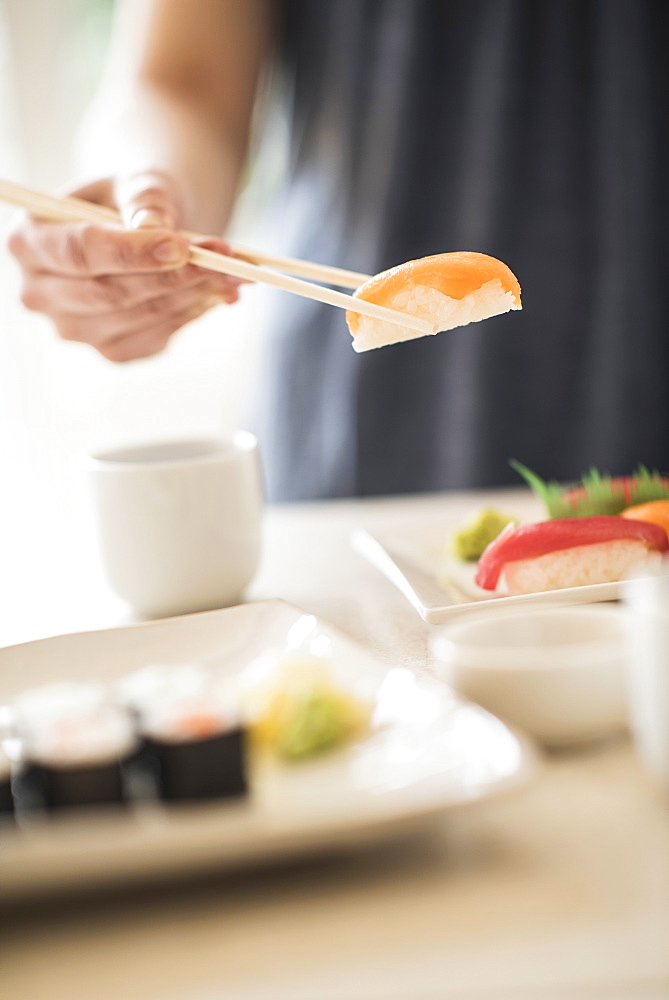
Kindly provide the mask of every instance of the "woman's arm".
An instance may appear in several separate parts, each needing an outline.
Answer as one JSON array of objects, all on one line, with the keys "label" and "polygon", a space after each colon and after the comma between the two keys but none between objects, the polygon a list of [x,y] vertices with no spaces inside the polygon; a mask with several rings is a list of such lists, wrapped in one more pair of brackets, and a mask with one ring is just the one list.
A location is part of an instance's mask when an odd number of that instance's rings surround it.
[{"label": "woman's arm", "polygon": [[[119,208],[130,230],[125,232],[83,224],[60,225],[28,220],[10,236],[9,245],[23,271],[22,299],[26,307],[49,314],[62,338],[89,343],[111,360],[126,361],[160,352],[175,331],[218,301],[234,302],[237,297],[237,280],[186,265],[187,245],[172,229],[182,226],[206,232],[220,232],[230,216],[245,159],[255,95],[272,39],[272,0],[126,0],[120,5],[104,83],[86,118],[81,145],[89,182],[75,191],[80,197]],[[228,250],[220,238],[206,242],[213,249]]]},{"label": "woman's arm", "polygon": [[110,174],[126,176],[158,169],[178,180],[186,200],[183,223],[208,233],[221,232],[230,216],[246,155],[255,97],[272,42],[274,4],[269,0],[124,0],[119,6],[103,85],[86,118],[81,135],[82,160],[89,177]]}]

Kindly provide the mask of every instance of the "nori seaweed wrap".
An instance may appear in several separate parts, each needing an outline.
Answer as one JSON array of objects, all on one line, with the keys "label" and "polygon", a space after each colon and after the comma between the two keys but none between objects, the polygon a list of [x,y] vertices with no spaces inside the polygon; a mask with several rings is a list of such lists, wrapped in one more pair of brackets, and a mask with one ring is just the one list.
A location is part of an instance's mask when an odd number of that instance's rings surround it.
[{"label": "nori seaweed wrap", "polygon": [[245,763],[245,733],[242,727],[229,728],[207,737],[172,738],[153,736],[145,736],[138,761],[154,775],[157,796],[164,801],[202,800],[243,796],[248,792]]}]

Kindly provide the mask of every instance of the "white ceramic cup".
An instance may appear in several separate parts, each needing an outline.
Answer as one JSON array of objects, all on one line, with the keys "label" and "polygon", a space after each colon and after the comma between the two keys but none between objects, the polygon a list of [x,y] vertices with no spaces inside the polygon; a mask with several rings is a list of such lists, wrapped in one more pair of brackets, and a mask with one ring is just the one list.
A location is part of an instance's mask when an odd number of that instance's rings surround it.
[{"label": "white ceramic cup", "polygon": [[643,766],[660,789],[669,795],[669,568],[665,567],[664,572],[631,579],[625,583],[625,598],[628,610],[627,631],[627,675],[630,706],[630,722],[636,748]]},{"label": "white ceramic cup", "polygon": [[177,440],[109,449],[90,457],[89,470],[102,559],[110,587],[142,617],[162,617],[236,604],[256,571],[260,553],[262,512],[262,491],[256,439],[250,432],[241,431],[227,437]]}]

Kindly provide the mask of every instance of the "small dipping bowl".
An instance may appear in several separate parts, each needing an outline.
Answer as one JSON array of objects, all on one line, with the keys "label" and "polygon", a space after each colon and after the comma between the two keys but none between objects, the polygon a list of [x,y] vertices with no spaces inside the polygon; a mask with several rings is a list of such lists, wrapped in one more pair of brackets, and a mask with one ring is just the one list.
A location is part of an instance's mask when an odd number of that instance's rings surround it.
[{"label": "small dipping bowl", "polygon": [[482,616],[436,629],[430,644],[440,674],[457,692],[525,731],[549,747],[562,747],[608,737],[625,730],[628,716],[625,677],[626,656],[624,610],[611,607],[574,607]]}]

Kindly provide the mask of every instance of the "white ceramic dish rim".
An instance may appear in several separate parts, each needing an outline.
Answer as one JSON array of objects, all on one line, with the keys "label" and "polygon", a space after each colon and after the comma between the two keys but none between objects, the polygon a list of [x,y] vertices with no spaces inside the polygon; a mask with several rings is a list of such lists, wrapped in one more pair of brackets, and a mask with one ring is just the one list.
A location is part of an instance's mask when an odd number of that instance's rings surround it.
[{"label": "white ceramic dish rim", "polygon": [[412,542],[412,533],[405,523],[395,531],[389,528],[374,532],[358,528],[351,534],[351,542],[355,550],[365,558],[395,586],[428,624],[439,625],[474,615],[502,613],[533,607],[561,607],[618,600],[622,586],[618,583],[596,584],[524,595],[476,597],[463,591],[454,583],[451,594],[438,584],[437,567],[433,566],[431,571],[403,549],[407,541]]}]

